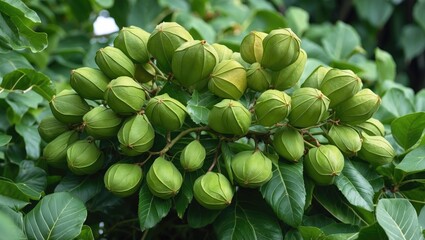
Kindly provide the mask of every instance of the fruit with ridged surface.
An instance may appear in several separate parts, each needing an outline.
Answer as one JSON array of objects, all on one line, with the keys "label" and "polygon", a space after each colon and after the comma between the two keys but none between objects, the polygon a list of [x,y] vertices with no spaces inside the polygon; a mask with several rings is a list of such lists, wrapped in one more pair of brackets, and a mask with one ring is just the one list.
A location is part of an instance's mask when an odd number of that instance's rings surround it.
[{"label": "fruit with ridged surface", "polygon": [[330,185],[334,183],[336,176],[340,175],[340,174],[344,167],[344,157],[337,147],[333,145],[322,145],[319,147],[311,148],[305,158],[304,163],[304,167],[308,176],[315,181],[316,184],[321,185]]},{"label": "fruit with ridged surface", "polygon": [[149,189],[154,196],[164,199],[168,199],[176,195],[179,191],[182,185],[183,179],[182,175],[174,165],[173,163],[167,160],[162,157],[159,157],[155,159],[146,176],[147,184]]},{"label": "fruit with ridged surface", "polygon": [[206,157],[206,150],[199,140],[193,140],[185,147],[181,153],[180,158],[180,163],[184,170],[189,172],[194,171],[200,169],[203,165],[204,161]]},{"label": "fruit with ridged surface", "polygon": [[208,126],[212,128],[215,131],[224,134],[243,135],[247,133],[251,124],[251,114],[240,102],[228,99],[223,99],[222,101],[214,105],[209,114],[208,121]]},{"label": "fruit with ridged surface", "polygon": [[245,151],[237,153],[232,159],[232,163],[231,164],[234,175],[234,179],[238,182],[238,184],[244,187],[253,188],[259,187],[267,182],[271,179],[272,175],[272,163],[270,159],[264,155],[261,151],[258,150],[253,152],[251,151]]},{"label": "fruit with ridged surface", "polygon": [[103,73],[111,79],[114,79],[118,77],[123,76],[134,77],[135,69],[134,63],[119,49],[111,46],[109,46],[100,49],[96,52],[95,61],[97,65]]},{"label": "fruit with ridged surface", "polygon": [[210,78],[208,82],[208,88],[211,92],[220,97],[225,98],[237,100],[243,95],[247,87],[246,72],[244,68],[241,64],[234,60],[224,60],[218,64],[211,73]]},{"label": "fruit with ridged surface", "polygon": [[102,151],[101,151],[93,140],[80,140],[73,143],[67,150],[67,164],[69,169],[74,173],[78,175],[87,175],[95,173],[102,168],[104,161],[104,156]]},{"label": "fruit with ridged surface", "polygon": [[130,77],[123,76],[115,79],[110,82],[107,87],[104,97],[105,101],[112,110],[116,113],[122,115],[130,115],[135,113],[141,110],[143,105],[145,101],[145,93],[143,89],[140,84]]},{"label": "fruit with ridged surface", "polygon": [[130,117],[126,120],[124,122],[119,131],[117,135],[120,146],[121,151],[124,155],[131,156],[136,156],[148,151],[152,147],[154,142],[155,132],[152,126],[145,115],[141,115],[137,114],[137,115]]},{"label": "fruit with ridged surface", "polygon": [[126,197],[131,195],[135,193],[139,188],[141,184],[143,178],[143,174],[142,170],[140,166],[134,164],[124,163],[116,163],[110,166],[104,175],[104,182],[106,189],[107,189],[114,194],[120,197]]},{"label": "fruit with ridged surface", "polygon": [[187,114],[187,110],[185,106],[177,100],[170,97],[167,93],[160,95],[158,95],[150,99],[145,109],[145,113],[152,125],[160,127],[170,131],[173,131],[181,128],[185,120]]},{"label": "fruit with ridged surface", "polygon": [[110,138],[115,137],[119,130],[122,122],[122,118],[116,114],[113,110],[102,105],[101,105],[94,108],[84,115],[83,120],[84,129],[87,134],[97,139],[106,139]]},{"label": "fruit with ridged surface", "polygon": [[84,99],[80,96],[73,90],[63,90],[55,95],[52,99],[49,104],[51,111],[54,117],[58,120],[62,122],[71,124],[76,123],[81,123],[83,117],[90,109],[90,107]]},{"label": "fruit with ridged surface", "polygon": [[289,127],[283,127],[276,131],[273,135],[273,145],[277,153],[285,159],[289,161],[296,162],[304,155],[304,141],[303,137],[299,132],[299,131],[293,128]]},{"label": "fruit with ridged surface", "polygon": [[218,210],[223,209],[231,204],[234,193],[232,185],[229,181],[223,174],[214,172],[207,172],[207,173],[197,178],[193,186],[193,190],[194,196],[198,203],[202,206],[208,209],[214,210]]},{"label": "fruit with ridged surface", "polygon": [[254,108],[258,123],[264,126],[270,126],[284,120],[288,115],[291,109],[291,97],[284,92],[279,91],[277,90],[271,89],[264,92],[259,96],[257,100]]}]

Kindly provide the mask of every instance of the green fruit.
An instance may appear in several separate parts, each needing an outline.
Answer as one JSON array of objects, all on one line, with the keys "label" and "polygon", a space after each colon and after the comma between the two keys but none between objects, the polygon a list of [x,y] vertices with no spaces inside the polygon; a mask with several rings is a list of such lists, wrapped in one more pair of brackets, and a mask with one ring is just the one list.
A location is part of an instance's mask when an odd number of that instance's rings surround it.
[{"label": "green fruit", "polygon": [[109,82],[109,78],[105,75],[100,70],[92,68],[86,67],[82,67],[71,71],[70,84],[73,89],[82,97],[86,99],[97,100],[103,99],[104,93]]},{"label": "green fruit", "polygon": [[303,137],[299,131],[293,128],[289,127],[282,127],[277,131],[273,135],[273,145],[276,151],[280,156],[289,161],[296,162],[304,155],[304,141]]},{"label": "green fruit", "polygon": [[294,91],[292,96],[291,107],[291,111],[288,116],[289,122],[292,126],[303,128],[313,126],[324,120],[328,115],[328,109],[330,100],[323,94],[320,90],[311,88],[301,88]]},{"label": "green fruit", "polygon": [[214,210],[218,210],[223,209],[229,205],[230,205],[234,194],[232,185],[230,183],[224,175],[220,173],[211,172],[207,172],[207,173],[197,178],[193,186],[193,190],[194,196],[198,203],[202,206],[208,209]]},{"label": "green fruit", "polygon": [[81,175],[87,175],[95,173],[102,168],[104,161],[104,156],[101,150],[97,146],[95,142],[91,140],[80,140],[73,143],[67,150],[67,163],[68,167],[74,174]]},{"label": "green fruit", "polygon": [[214,105],[209,114],[208,122],[208,126],[215,131],[223,134],[244,135],[247,133],[251,124],[251,114],[240,102],[228,99],[223,99],[222,101]]},{"label": "green fruit", "polygon": [[213,93],[221,98],[225,98],[237,100],[243,95],[247,87],[246,72],[243,66],[234,60],[222,60],[214,69],[209,80],[208,85],[208,89]]},{"label": "green fruit", "polygon": [[364,122],[357,124],[355,127],[359,129],[365,133],[371,136],[385,136],[385,130],[384,126],[379,120],[374,118],[370,118]]},{"label": "green fruit", "polygon": [[156,73],[156,71],[152,65],[148,63],[144,63],[146,64],[136,64],[135,67],[135,74],[134,78],[137,82],[142,83],[146,83],[151,81],[155,79]]},{"label": "green fruit", "polygon": [[120,128],[122,120],[112,109],[106,107],[101,105],[94,108],[84,115],[83,119],[84,123],[84,129],[87,134],[97,139],[106,139],[111,138],[116,136]]},{"label": "green fruit", "polygon": [[331,68],[320,65],[307,77],[301,86],[302,88],[309,87],[319,89],[322,81],[327,73]]},{"label": "green fruit", "polygon": [[257,100],[255,106],[255,114],[257,117],[258,123],[264,126],[271,126],[279,122],[284,120],[288,115],[290,111],[291,107],[291,97],[284,92],[279,91],[277,90],[271,89],[262,93]]},{"label": "green fruit", "polygon": [[310,149],[305,159],[304,163],[304,167],[308,176],[312,179],[319,185],[329,185],[333,184],[336,176],[340,175],[340,174],[344,167],[344,157],[337,147],[332,145],[320,145],[322,146]]},{"label": "green fruit", "polygon": [[219,63],[220,62],[224,60],[228,60],[232,59],[232,57],[233,51],[226,46],[221,44],[215,43],[214,43],[211,45],[216,51],[219,59]]},{"label": "green fruit", "polygon": [[120,146],[121,151],[124,155],[131,156],[136,156],[148,151],[153,145],[154,141],[155,133],[153,128],[147,119],[145,115],[141,115],[137,114],[137,115],[131,117],[126,120],[121,127],[118,133],[118,139]]},{"label": "green fruit", "polygon": [[134,26],[128,27],[123,27],[114,41],[114,47],[118,48],[124,53],[133,61],[136,63],[147,63],[150,57],[147,48],[147,44],[150,34],[144,30],[138,27]]},{"label": "green fruit", "polygon": [[131,195],[135,193],[139,188],[141,184],[143,178],[143,174],[142,170],[140,166],[134,164],[122,163],[116,163],[109,167],[104,176],[104,183],[106,188],[111,192],[116,195],[120,197],[126,197]]},{"label": "green fruit", "polygon": [[279,71],[284,68],[288,66],[296,61],[300,53],[300,49],[301,41],[295,33],[289,28],[285,28],[281,29],[277,29],[273,30],[264,38],[263,43],[263,56],[261,60],[261,65],[274,71]]},{"label": "green fruit", "polygon": [[247,87],[255,91],[261,92],[266,90],[270,87],[271,79],[272,81],[272,76],[271,72],[267,69],[263,68],[260,64],[256,62],[251,65],[247,70],[247,77],[246,75],[247,81]]},{"label": "green fruit", "polygon": [[276,72],[272,75],[272,84],[276,89],[281,90],[285,90],[290,88],[296,85],[300,78],[304,70],[305,65],[307,60],[307,55],[305,51],[301,49],[297,59],[296,60],[296,61]]},{"label": "green fruit", "polygon": [[169,131],[173,131],[181,128],[185,120],[187,113],[186,107],[177,100],[172,98],[166,93],[161,95],[156,96],[150,99],[145,109],[145,113],[148,118],[153,125],[163,128]]},{"label": "green fruit", "polygon": [[206,151],[202,144],[201,144],[199,140],[193,140],[185,147],[184,148],[180,156],[180,162],[185,171],[190,171],[188,172],[194,171],[200,169],[203,165],[206,155]]},{"label": "green fruit", "polygon": [[107,47],[99,49],[96,53],[95,60],[96,63],[100,69],[105,75],[111,79],[114,79],[118,77],[123,76],[134,77],[135,69],[134,63],[119,49],[111,46],[107,46]]},{"label": "green fruit", "polygon": [[201,41],[197,40],[193,40],[185,43],[175,50],[172,60],[172,69],[174,77],[179,84],[185,87],[189,87],[199,83],[204,80],[208,78],[218,63],[219,59],[216,50],[209,44],[205,40]]},{"label": "green fruit", "polygon": [[386,164],[391,163],[396,155],[395,151],[391,144],[382,136],[370,136],[362,132],[362,147],[358,153],[358,157],[363,160],[368,162],[374,166],[378,166]]},{"label": "green fruit", "polygon": [[193,40],[193,38],[190,34],[185,28],[178,24],[174,22],[163,22],[156,26],[156,27],[149,37],[147,45],[148,51],[156,60],[158,67],[162,70],[167,74],[171,72],[171,64],[173,55],[176,49],[185,42]]},{"label": "green fruit", "polygon": [[145,93],[143,89],[140,84],[135,81],[129,77],[123,76],[115,79],[110,82],[107,87],[104,98],[109,107],[116,113],[122,115],[130,115],[140,111],[145,101]]},{"label": "green fruit", "polygon": [[68,147],[78,140],[79,137],[77,131],[68,131],[63,133],[47,144],[43,150],[43,157],[47,164],[54,167],[59,168],[66,168],[66,164],[67,164],[66,160],[67,152]]},{"label": "green fruit", "polygon": [[59,121],[53,116],[48,116],[40,121],[38,128],[38,130],[39,134],[44,141],[49,142],[53,140],[60,135],[65,132],[69,130],[70,130],[68,125],[63,123]]},{"label": "green fruit", "polygon": [[272,176],[272,163],[270,159],[265,156],[262,152],[257,150],[253,152],[251,151],[246,151],[240,152],[233,157],[231,165],[235,180],[243,187],[255,188],[259,187],[270,180]]},{"label": "green fruit", "polygon": [[361,80],[355,73],[350,70],[331,69],[327,73],[322,81],[319,89],[330,99],[330,107],[333,107],[350,98],[360,91],[363,85]]},{"label": "green fruit", "polygon": [[356,154],[361,148],[362,142],[359,133],[351,127],[342,125],[333,125],[328,132],[328,136],[331,143],[338,147],[341,152],[348,155],[348,156],[352,156]]},{"label": "green fruit", "polygon": [[160,198],[165,199],[171,198],[177,194],[182,186],[183,178],[181,174],[178,170],[173,164],[172,162],[168,161],[162,157],[157,157],[148,172],[146,178],[148,187],[153,195]]},{"label": "green fruit", "polygon": [[233,52],[231,59],[236,60],[238,62],[247,69],[248,67],[249,69],[250,64],[246,62],[242,59],[241,54],[238,52]]},{"label": "green fruit", "polygon": [[263,54],[263,40],[267,35],[266,33],[262,32],[255,31],[251,31],[248,35],[245,36],[241,43],[240,48],[240,53],[243,60],[251,64],[255,62],[259,62],[262,60]]},{"label": "green fruit", "polygon": [[82,123],[82,118],[90,109],[90,107],[83,98],[78,95],[75,91],[71,90],[64,90],[59,93],[53,97],[49,104],[52,113],[55,118],[61,122],[66,123],[72,124],[77,123]]},{"label": "green fruit", "polygon": [[380,105],[381,101],[380,97],[374,93],[369,89],[363,89],[354,95],[354,96],[339,104],[335,107],[336,119],[344,123],[354,124],[358,124],[367,121],[378,109]]}]

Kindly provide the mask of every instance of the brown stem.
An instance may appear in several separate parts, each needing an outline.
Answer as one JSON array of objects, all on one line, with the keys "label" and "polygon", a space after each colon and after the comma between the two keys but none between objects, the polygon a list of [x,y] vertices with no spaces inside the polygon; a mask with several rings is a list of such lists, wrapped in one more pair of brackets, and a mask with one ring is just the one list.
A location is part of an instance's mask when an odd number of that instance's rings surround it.
[{"label": "brown stem", "polygon": [[221,148],[221,141],[220,141],[216,149],[216,151],[214,157],[213,163],[211,165],[208,170],[208,172],[212,171],[212,170],[218,162],[219,153]]}]

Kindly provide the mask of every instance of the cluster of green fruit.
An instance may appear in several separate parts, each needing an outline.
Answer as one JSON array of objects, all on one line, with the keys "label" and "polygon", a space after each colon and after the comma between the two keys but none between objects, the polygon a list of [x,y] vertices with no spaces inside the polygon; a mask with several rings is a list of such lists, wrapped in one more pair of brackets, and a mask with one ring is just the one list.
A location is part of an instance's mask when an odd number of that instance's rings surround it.
[{"label": "cluster of green fruit", "polygon": [[[321,66],[314,70],[302,84],[297,85],[305,67],[307,56],[300,46],[301,40],[288,28],[274,30],[269,33],[251,32],[241,41],[240,52],[235,52],[223,45],[194,39],[186,29],[174,22],[162,22],[150,34],[137,27],[123,28],[115,39],[114,45],[97,50],[95,60],[99,69],[84,67],[72,71],[70,80],[71,90],[62,90],[49,102],[53,116],[40,121],[39,134],[48,143],[43,151],[44,160],[53,167],[66,168],[78,175],[92,174],[107,169],[104,175],[105,187],[116,195],[129,196],[138,190],[143,178],[141,163],[107,163],[99,142],[117,139],[119,153],[126,156],[133,156],[158,154],[146,174],[146,183],[153,195],[166,199],[175,196],[179,191],[183,182],[182,174],[172,161],[168,160],[166,155],[172,141],[158,153],[150,153],[157,131],[183,131],[184,121],[190,121],[185,103],[171,97],[160,89],[165,83],[176,85],[188,93],[209,91],[222,100],[209,109],[208,124],[201,129],[225,141],[233,141],[239,138],[256,136],[255,126],[261,125],[266,132],[261,132],[261,141],[267,146],[268,152],[258,146],[254,150],[235,153],[231,161],[231,173],[238,185],[242,187],[256,188],[268,182],[272,176],[272,161],[268,155],[271,150],[280,155],[282,161],[289,161],[295,164],[303,158],[305,173],[319,185],[330,185],[343,169],[344,159],[355,156],[376,166],[391,162],[395,154],[393,149],[384,136],[384,127],[378,120],[371,118],[380,105],[380,98],[369,89],[362,89],[362,80],[351,71],[335,69]],[[210,209],[222,209],[231,203],[235,189],[224,173],[214,172],[214,165],[203,166],[207,153],[200,140],[192,140],[180,154],[180,164],[185,171],[193,171],[210,167],[207,171],[196,180],[193,186],[194,197],[203,206]],[[247,109],[239,100],[247,92],[256,92],[251,109]]]}]

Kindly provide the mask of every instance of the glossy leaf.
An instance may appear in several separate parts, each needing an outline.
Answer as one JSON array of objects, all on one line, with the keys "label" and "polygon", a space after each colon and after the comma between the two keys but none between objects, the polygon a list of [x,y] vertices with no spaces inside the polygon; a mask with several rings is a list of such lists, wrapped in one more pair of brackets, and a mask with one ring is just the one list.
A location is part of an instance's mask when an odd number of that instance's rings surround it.
[{"label": "glossy leaf", "polygon": [[425,129],[425,112],[418,112],[405,115],[394,120],[391,124],[391,132],[398,144],[407,150],[411,147],[421,138],[423,130]]},{"label": "glossy leaf", "polygon": [[6,145],[12,140],[12,136],[6,134],[0,133],[0,147]]},{"label": "glossy leaf", "polygon": [[0,199],[2,204],[8,206],[12,208],[19,209],[23,207],[28,204],[30,199],[29,198],[25,193],[21,191],[17,185],[12,181],[8,179],[0,179]]},{"label": "glossy leaf", "polygon": [[16,224],[10,216],[4,212],[0,210],[0,220],[1,224],[0,225],[1,239],[10,239],[23,240],[27,239],[27,238],[22,228],[16,225]]},{"label": "glossy leaf", "polygon": [[415,98],[415,102],[414,100],[415,106],[415,110],[418,112],[424,112],[425,110],[425,89],[423,89],[416,93]]},{"label": "glossy leaf", "polygon": [[84,176],[80,176],[69,174],[64,177],[56,187],[54,192],[68,192],[70,193],[85,203],[94,197],[102,190],[103,186],[103,176],[99,175]]},{"label": "glossy leaf", "polygon": [[171,199],[164,200],[156,197],[152,195],[146,184],[142,184],[139,194],[138,216],[140,223],[140,227],[142,231],[153,227],[163,218],[167,215],[171,208]]},{"label": "glossy leaf", "polygon": [[83,225],[81,232],[75,240],[94,240],[94,238],[92,230],[89,225]]},{"label": "glossy leaf", "polygon": [[354,0],[354,6],[355,4],[357,14],[359,14],[361,18],[367,21],[376,28],[382,27],[387,21],[390,17],[394,9],[393,5],[390,1],[384,0],[376,0],[372,1],[364,0]]},{"label": "glossy leaf", "polygon": [[404,115],[414,112],[414,108],[413,104],[409,98],[405,94],[402,90],[396,88],[392,88],[386,92],[382,99],[381,105],[374,117],[378,118],[381,122],[390,124],[393,120]]},{"label": "glossy leaf", "polygon": [[377,173],[377,171],[369,164],[365,162],[355,161],[351,162],[357,170],[368,180],[370,184],[373,188],[374,192],[377,192],[381,190],[384,186],[384,181],[383,176]]},{"label": "glossy leaf", "polygon": [[27,156],[30,159],[38,159],[40,156],[40,148],[41,138],[38,132],[37,125],[33,125],[33,124],[29,125],[22,121],[20,121],[20,122],[16,124],[15,128],[17,132],[21,135],[25,143],[25,148]]},{"label": "glossy leaf", "polygon": [[342,193],[351,204],[369,211],[373,211],[373,201],[374,193],[373,189],[371,185],[351,163],[350,160],[346,160],[344,166],[342,173],[338,176],[336,178],[335,184]]},{"label": "glossy leaf", "polygon": [[287,27],[287,23],[285,19],[284,19],[282,15],[274,11],[266,10],[256,10],[258,11],[254,11],[251,15],[246,21],[247,28],[246,31],[247,32],[254,30],[262,29],[262,31],[266,32],[270,32],[271,30],[280,28]]},{"label": "glossy leaf", "polygon": [[197,171],[195,172],[185,172],[184,175],[184,180],[181,188],[178,195],[175,198],[175,205],[178,217],[182,219],[189,205],[192,201],[193,197],[193,185],[196,179],[201,175],[201,171]]},{"label": "glossy leaf", "polygon": [[325,236],[324,232],[319,228],[311,226],[300,226],[298,229],[304,239],[309,239],[316,240],[323,239]]},{"label": "glossy leaf", "polygon": [[333,60],[339,60],[346,59],[351,56],[351,55],[356,49],[356,48],[360,47],[360,38],[356,31],[351,26],[339,21],[333,28],[332,32],[326,35],[322,40],[322,44],[326,52],[330,55]]},{"label": "glossy leaf", "polygon": [[220,101],[220,99],[210,92],[209,91],[202,93],[197,92],[199,91],[194,91],[192,95],[192,97],[187,103],[187,109],[190,116],[193,121],[198,124],[208,124],[208,117],[210,110],[209,110],[212,106]]},{"label": "glossy leaf", "polygon": [[188,223],[191,228],[201,228],[206,226],[214,222],[215,220],[221,212],[221,210],[210,210],[203,207],[196,201],[192,201],[188,208],[187,215],[187,219]]},{"label": "glossy leaf", "polygon": [[390,240],[410,239],[414,240],[418,240],[425,239],[421,233],[416,212],[410,202],[406,199],[381,199],[378,203],[376,210],[376,217],[379,224],[383,228],[387,235]]},{"label": "glossy leaf", "polygon": [[10,90],[21,90],[25,92],[31,90],[33,90],[39,94],[48,101],[55,95],[55,91],[52,85],[51,81],[47,76],[40,72],[30,69],[19,69],[5,75],[0,85],[0,91],[5,90],[3,89]]},{"label": "glossy leaf", "polygon": [[277,219],[273,215],[273,213],[263,201],[260,197],[256,198],[256,193],[250,193],[244,196],[244,195],[238,197],[234,203],[226,208],[214,222],[214,229],[218,239],[283,239],[283,235]]},{"label": "glossy leaf", "polygon": [[15,179],[15,183],[18,188],[29,197],[34,200],[38,200],[44,195],[44,191],[47,185],[47,176],[46,171],[36,166],[34,162],[25,160],[20,163],[19,172]]},{"label": "glossy leaf", "polygon": [[400,164],[397,165],[396,168],[399,169],[408,174],[412,174],[420,172],[425,171],[425,145],[423,145],[417,148],[416,148],[407,154],[403,159]]},{"label": "glossy leaf", "polygon": [[83,224],[87,216],[87,211],[84,205],[80,200],[69,193],[63,192],[55,193],[45,196],[24,218],[26,233],[29,239],[72,239],[76,237],[80,234]]},{"label": "glossy leaf", "polygon": [[274,164],[273,175],[269,182],[263,185],[260,190],[266,202],[270,205],[277,216],[280,219],[289,225],[296,227],[301,223],[304,212],[304,208],[306,199],[306,194],[303,176],[303,166],[301,162],[294,164],[288,164],[280,161],[276,164]]},{"label": "glossy leaf", "polygon": [[10,52],[6,53],[0,54],[0,79],[6,74],[20,68],[32,68],[31,64],[28,61],[23,55],[19,54],[16,52]]},{"label": "glossy leaf", "polygon": [[387,52],[376,47],[375,52],[375,61],[378,74],[378,80],[380,81],[384,81],[388,80],[393,81],[395,80],[396,72],[396,65],[394,60],[392,56]]}]

